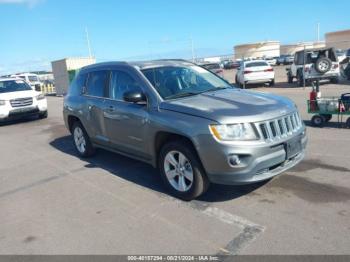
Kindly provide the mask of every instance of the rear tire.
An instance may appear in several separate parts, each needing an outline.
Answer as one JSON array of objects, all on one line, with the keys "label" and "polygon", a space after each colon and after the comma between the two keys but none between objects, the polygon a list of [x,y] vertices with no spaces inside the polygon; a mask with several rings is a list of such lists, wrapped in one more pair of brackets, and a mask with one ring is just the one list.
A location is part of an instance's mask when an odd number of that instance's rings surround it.
[{"label": "rear tire", "polygon": [[193,147],[188,142],[181,140],[177,140],[165,144],[162,148],[160,153],[158,165],[161,176],[164,183],[170,194],[178,198],[186,201],[190,201],[196,198],[206,192],[210,183]]},{"label": "rear tire", "polygon": [[324,74],[330,70],[332,66],[332,62],[329,58],[325,57],[320,57],[315,63],[315,69],[318,73],[323,74]]},{"label": "rear tire", "polygon": [[271,80],[273,81],[269,82],[269,86],[271,87],[275,86],[275,80]]},{"label": "rear tire", "polygon": [[293,78],[290,74],[289,72],[287,76],[288,80],[288,83],[291,84],[293,83]]},{"label": "rear tire", "polygon": [[325,122],[326,122],[324,117],[321,115],[314,115],[311,120],[311,121],[313,125],[313,126],[322,128],[324,126]]},{"label": "rear tire", "polygon": [[72,131],[73,139],[75,147],[78,153],[81,157],[86,158],[93,156],[95,154],[95,150],[85,129],[79,121],[77,121],[73,124]]}]

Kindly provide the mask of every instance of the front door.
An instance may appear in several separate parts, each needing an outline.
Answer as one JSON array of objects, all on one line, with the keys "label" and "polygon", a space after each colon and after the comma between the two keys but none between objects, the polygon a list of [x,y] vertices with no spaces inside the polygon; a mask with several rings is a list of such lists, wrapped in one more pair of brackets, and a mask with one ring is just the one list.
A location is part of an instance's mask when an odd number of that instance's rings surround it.
[{"label": "front door", "polygon": [[147,159],[149,158],[145,142],[148,126],[148,114],[147,105],[131,103],[124,101],[123,96],[126,91],[141,91],[141,88],[137,81],[127,72],[119,70],[112,70],[111,75],[109,89],[109,99],[105,101],[104,116],[107,135],[109,137],[112,147],[119,151],[139,157]]}]

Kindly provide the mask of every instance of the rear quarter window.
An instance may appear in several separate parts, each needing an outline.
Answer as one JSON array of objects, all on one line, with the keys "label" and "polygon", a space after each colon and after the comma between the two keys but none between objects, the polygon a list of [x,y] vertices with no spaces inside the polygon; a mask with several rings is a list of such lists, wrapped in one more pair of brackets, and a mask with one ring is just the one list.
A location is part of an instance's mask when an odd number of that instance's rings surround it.
[{"label": "rear quarter window", "polygon": [[89,73],[86,86],[86,94],[91,96],[100,97],[107,97],[107,90],[106,86],[108,81],[109,73],[108,71],[95,71]]},{"label": "rear quarter window", "polygon": [[84,87],[86,83],[87,74],[83,74],[79,73],[73,80],[69,88],[69,92],[68,90],[69,95],[76,96],[81,95]]}]

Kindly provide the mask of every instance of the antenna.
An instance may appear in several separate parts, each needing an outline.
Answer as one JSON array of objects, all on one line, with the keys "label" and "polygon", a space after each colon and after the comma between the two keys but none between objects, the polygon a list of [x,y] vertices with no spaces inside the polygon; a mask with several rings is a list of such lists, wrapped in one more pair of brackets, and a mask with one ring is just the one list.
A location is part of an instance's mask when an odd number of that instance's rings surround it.
[{"label": "antenna", "polygon": [[85,28],[86,36],[87,43],[89,54],[89,58],[92,58],[92,55],[90,43],[89,35],[87,27]]}]

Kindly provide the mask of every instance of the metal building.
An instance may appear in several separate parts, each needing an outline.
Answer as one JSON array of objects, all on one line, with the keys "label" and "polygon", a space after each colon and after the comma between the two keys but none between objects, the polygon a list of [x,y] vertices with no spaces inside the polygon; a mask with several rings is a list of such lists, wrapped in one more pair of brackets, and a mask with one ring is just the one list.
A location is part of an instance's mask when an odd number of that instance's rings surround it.
[{"label": "metal building", "polygon": [[280,56],[280,42],[278,41],[262,41],[264,42],[253,43],[238,45],[234,46],[234,51],[235,59],[250,58],[274,57],[276,57]]},{"label": "metal building", "polygon": [[326,42],[321,41],[319,42],[301,42],[294,44],[281,45],[280,48],[280,52],[281,54],[285,54],[294,55],[295,52],[303,50],[304,48],[307,49],[322,48],[326,46],[325,43]]},{"label": "metal building", "polygon": [[333,47],[337,49],[341,49],[346,50],[350,48],[350,30],[344,30],[340,31],[330,32],[325,34],[326,46],[329,47]]},{"label": "metal building", "polygon": [[65,94],[67,92],[69,85],[71,81],[74,77],[77,71],[81,68],[88,65],[96,63],[96,62],[95,58],[91,58],[89,57],[87,58],[67,58],[60,60],[54,61],[50,64],[52,64],[52,69],[54,77],[55,84],[56,94],[60,96]]}]

